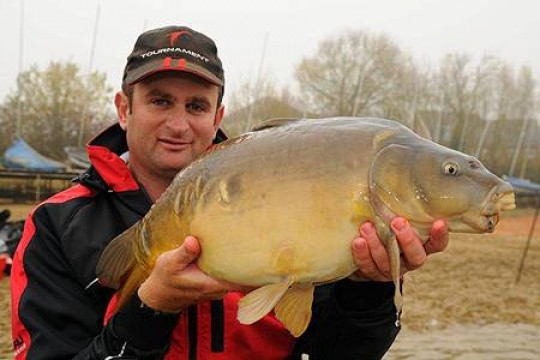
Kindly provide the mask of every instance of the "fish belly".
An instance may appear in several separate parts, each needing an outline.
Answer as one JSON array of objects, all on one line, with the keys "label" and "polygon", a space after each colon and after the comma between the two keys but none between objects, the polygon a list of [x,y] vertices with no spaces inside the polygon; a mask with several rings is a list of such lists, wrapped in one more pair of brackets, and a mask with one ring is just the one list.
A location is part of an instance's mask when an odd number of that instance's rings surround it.
[{"label": "fish belly", "polygon": [[[251,194],[246,190],[241,198],[229,204],[217,203],[207,206],[196,214],[190,228],[201,242],[202,252],[198,263],[201,269],[214,277],[239,284],[257,286],[282,281],[286,278],[291,278],[294,282],[309,283],[325,282],[348,276],[355,269],[350,242],[358,235],[357,224],[353,222],[351,197],[347,196],[329,201],[328,197],[336,197],[335,192],[324,191],[323,186],[308,187],[304,184],[281,185],[266,189],[264,201],[260,201],[261,186]],[[326,204],[334,204],[330,209]]]}]

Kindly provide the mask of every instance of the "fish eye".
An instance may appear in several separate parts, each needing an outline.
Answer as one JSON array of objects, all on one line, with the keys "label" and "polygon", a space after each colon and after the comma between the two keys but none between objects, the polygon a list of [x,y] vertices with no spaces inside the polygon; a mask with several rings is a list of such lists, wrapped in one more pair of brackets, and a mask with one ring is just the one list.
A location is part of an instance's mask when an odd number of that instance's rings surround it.
[{"label": "fish eye", "polygon": [[459,165],[453,162],[448,162],[444,164],[443,168],[444,174],[449,175],[457,175],[459,172]]}]

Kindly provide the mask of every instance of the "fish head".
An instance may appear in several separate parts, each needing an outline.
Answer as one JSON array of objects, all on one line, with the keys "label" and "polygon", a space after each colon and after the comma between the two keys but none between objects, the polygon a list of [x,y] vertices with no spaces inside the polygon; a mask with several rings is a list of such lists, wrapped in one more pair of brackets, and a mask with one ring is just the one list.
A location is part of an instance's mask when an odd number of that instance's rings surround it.
[{"label": "fish head", "polygon": [[429,229],[435,219],[442,219],[446,221],[451,232],[475,233],[493,232],[498,221],[500,211],[515,209],[515,200],[512,186],[487,170],[481,162],[474,157],[426,140],[409,144],[391,144],[384,147],[375,156],[370,173],[370,189],[374,211],[381,215],[384,220],[389,222],[393,216],[402,216],[408,219],[415,228]]}]

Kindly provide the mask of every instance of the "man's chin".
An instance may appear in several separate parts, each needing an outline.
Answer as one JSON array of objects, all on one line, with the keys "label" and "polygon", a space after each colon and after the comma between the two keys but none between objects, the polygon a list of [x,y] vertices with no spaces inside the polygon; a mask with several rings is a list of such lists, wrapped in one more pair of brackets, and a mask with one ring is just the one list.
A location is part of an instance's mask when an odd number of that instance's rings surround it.
[{"label": "man's chin", "polygon": [[191,158],[180,161],[176,158],[175,160],[165,164],[162,168],[165,172],[175,175],[189,165],[193,160]]}]

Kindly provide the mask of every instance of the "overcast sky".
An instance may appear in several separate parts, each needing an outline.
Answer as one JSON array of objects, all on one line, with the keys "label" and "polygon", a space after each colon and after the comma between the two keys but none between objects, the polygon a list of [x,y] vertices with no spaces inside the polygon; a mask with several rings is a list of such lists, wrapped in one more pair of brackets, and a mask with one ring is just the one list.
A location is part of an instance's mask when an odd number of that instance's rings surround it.
[{"label": "overcast sky", "polygon": [[[499,56],[515,66],[532,65],[537,80],[540,69],[540,17],[537,0],[369,0],[189,0],[24,0],[24,23],[22,57],[23,70],[36,63],[43,70],[51,60],[77,62],[85,72],[90,68],[107,73],[110,86],[118,88],[126,58],[141,30],[172,24],[186,25],[205,33],[216,41],[226,70],[228,92],[238,87],[240,83],[256,78],[263,53],[266,36],[267,42],[263,64],[263,74],[271,76],[282,84],[292,84],[294,68],[304,56],[312,55],[321,40],[345,30],[365,29],[374,32],[387,34],[423,64],[437,64],[444,54],[458,51],[477,56],[488,54]],[[21,0],[0,0],[0,26],[2,42],[0,57],[0,102],[14,87],[20,61]],[[92,44],[98,2],[100,9],[95,48]],[[92,47],[95,56],[91,63]]]}]

